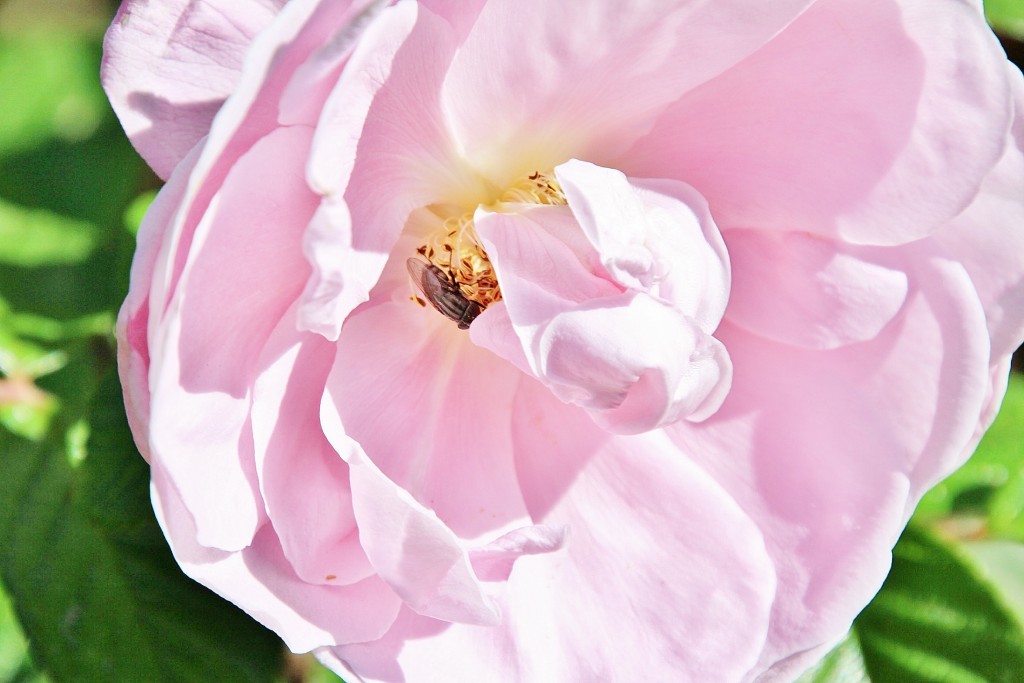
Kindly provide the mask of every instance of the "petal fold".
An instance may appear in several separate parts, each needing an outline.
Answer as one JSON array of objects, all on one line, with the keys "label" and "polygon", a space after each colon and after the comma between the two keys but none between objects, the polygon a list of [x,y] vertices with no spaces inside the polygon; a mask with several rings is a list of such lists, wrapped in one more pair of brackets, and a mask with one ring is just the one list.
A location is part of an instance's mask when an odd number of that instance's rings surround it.
[{"label": "petal fold", "polygon": [[409,607],[420,614],[445,621],[494,626],[502,621],[499,609],[485,593],[457,536],[433,511],[423,506],[406,490],[387,477],[367,455],[361,446],[347,434],[340,418],[340,402],[345,400],[328,387],[321,406],[321,420],[329,440],[349,466],[353,508],[359,529],[361,543],[378,575],[385,580]]},{"label": "petal fold", "polygon": [[806,233],[747,230],[729,230],[726,237],[735,271],[732,294],[727,315],[729,320],[755,333],[780,342],[816,349],[828,349],[872,339],[898,314],[908,295],[908,277],[898,266],[898,259],[882,250],[860,247]]},{"label": "petal fold", "polygon": [[[729,266],[724,244],[700,196],[680,183],[650,181],[647,186],[635,185],[618,172],[574,160],[555,169],[567,195],[569,206],[502,205],[519,213],[495,213],[480,208],[475,217],[476,228],[501,283],[504,311],[487,315],[474,339],[521,368],[524,356],[531,372],[562,400],[588,409],[599,424],[618,433],[640,433],[681,419],[702,420],[714,413],[728,392],[732,370],[726,348],[712,336],[728,300]],[[519,338],[522,354],[508,341],[513,334]]]},{"label": "petal fold", "polygon": [[210,0],[206,2],[171,0],[160,2],[129,0],[122,3],[105,39],[101,80],[122,125],[136,148],[160,177],[166,179],[190,149],[208,133],[213,117],[238,83],[246,52],[254,36],[271,22],[286,0]]}]

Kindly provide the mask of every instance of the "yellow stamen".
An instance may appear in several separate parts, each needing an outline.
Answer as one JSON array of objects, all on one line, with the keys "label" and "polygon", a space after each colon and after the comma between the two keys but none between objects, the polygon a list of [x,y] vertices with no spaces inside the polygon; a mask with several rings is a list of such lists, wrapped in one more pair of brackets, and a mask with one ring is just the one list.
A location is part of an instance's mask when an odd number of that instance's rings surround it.
[{"label": "yellow stamen", "polygon": [[[430,263],[451,276],[463,296],[484,308],[502,299],[501,291],[492,266],[477,236],[473,221],[473,212],[456,217],[450,217],[417,248],[417,252]],[[503,204],[522,203],[548,205],[566,205],[566,199],[557,181],[552,174],[536,172],[510,186],[492,207],[499,208]]]}]

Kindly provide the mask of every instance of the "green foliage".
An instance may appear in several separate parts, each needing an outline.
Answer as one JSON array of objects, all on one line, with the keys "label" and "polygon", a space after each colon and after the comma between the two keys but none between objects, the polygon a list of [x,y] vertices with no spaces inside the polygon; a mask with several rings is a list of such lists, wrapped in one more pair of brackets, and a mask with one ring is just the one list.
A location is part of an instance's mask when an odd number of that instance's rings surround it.
[{"label": "green foliage", "polygon": [[1024,3],[1019,0],[985,0],[985,13],[988,20],[995,30],[1020,40],[1024,40]]},{"label": "green foliage", "polygon": [[927,494],[918,507],[915,518],[921,523],[944,525],[952,533],[961,536],[1011,539],[1024,542],[1024,376],[1012,373],[1000,413],[980,443],[973,457],[959,470]]},{"label": "green foliage", "polygon": [[281,641],[243,613],[184,576],[173,559],[149,504],[149,468],[135,448],[127,425],[114,362],[112,331],[116,312],[126,290],[135,228],[151,198],[152,177],[124,138],[98,84],[99,36],[65,31],[0,31],[0,240],[0,583],[7,592],[0,602],[0,681],[191,683],[195,681],[276,682],[283,662]]},{"label": "green foliage", "polygon": [[894,567],[881,591],[858,618],[850,635],[810,672],[800,679],[800,683],[829,683],[865,681],[921,683],[1019,682],[1024,668],[1024,480],[1024,376],[1012,374],[1000,412],[969,462],[923,497],[912,524],[894,550]]},{"label": "green foliage", "polygon": [[50,679],[35,668],[28,653],[28,643],[15,617],[12,606],[6,594],[0,589],[0,683],[49,683]]},{"label": "green foliage", "polygon": [[11,95],[0,109],[0,149],[5,154],[32,149],[49,140],[76,141],[90,137],[98,128],[107,109],[102,91],[92,86],[98,66],[95,50],[72,31],[44,30],[40,27],[17,35],[0,35],[0,81]]},{"label": "green foliage", "polygon": [[914,524],[903,535],[895,549],[892,571],[877,596],[856,620],[849,636],[811,671],[802,676],[799,683],[832,683],[861,681],[915,683],[1018,683],[1024,668],[1024,633],[1018,620],[1006,604],[1002,593],[985,578],[980,568],[961,551]]},{"label": "green foliage", "polygon": [[[52,433],[38,443],[0,434],[5,476],[0,484],[0,544],[10,550],[0,557],[0,570],[40,664],[58,681],[133,681],[186,682],[205,680],[248,682],[273,680],[280,665],[280,645],[275,637],[237,610],[182,576],[151,513],[148,495],[148,467],[133,447],[109,346],[96,339],[74,345],[69,363],[46,384],[63,405]],[[87,443],[82,442],[82,423],[89,425]]]}]

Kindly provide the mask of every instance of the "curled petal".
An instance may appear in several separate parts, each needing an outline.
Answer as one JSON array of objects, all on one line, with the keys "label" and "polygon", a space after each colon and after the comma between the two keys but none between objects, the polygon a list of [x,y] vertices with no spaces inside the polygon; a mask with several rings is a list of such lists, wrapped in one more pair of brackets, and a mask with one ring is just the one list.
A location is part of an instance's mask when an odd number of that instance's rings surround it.
[{"label": "curled petal", "polygon": [[669,306],[645,294],[632,294],[610,300],[593,300],[588,307],[566,311],[542,328],[533,339],[539,377],[563,400],[589,409],[598,423],[617,433],[636,433],[656,428],[684,418],[695,421],[706,419],[718,409],[728,392],[733,368],[724,346]]},{"label": "curled petal", "polygon": [[541,525],[537,525],[514,530],[483,546],[476,547],[470,551],[470,558],[476,573],[485,581],[507,581],[516,560],[525,555],[536,555],[554,552],[562,547],[566,540],[567,526],[558,528]]},{"label": "curled petal", "polygon": [[709,334],[717,327],[729,299],[730,285],[729,255],[706,202],[694,189],[678,181],[662,180],[632,181],[618,171],[571,159],[556,169],[556,174],[581,229],[591,243],[612,280],[626,288],[650,292],[675,306]]},{"label": "curled petal", "polygon": [[[725,347],[711,336],[728,294],[728,267],[720,237],[710,221],[704,224],[677,200],[664,198],[650,210],[621,174],[574,161],[558,168],[569,184],[569,206],[523,208],[520,214],[477,212],[476,227],[501,282],[505,314],[486,314],[474,339],[521,368],[523,354],[531,372],[563,400],[588,409],[598,423],[618,433],[638,433],[682,419],[703,420],[715,412],[727,393],[732,371]],[[584,249],[575,236],[581,232],[591,241]],[[517,335],[523,353],[507,340]],[[705,232],[718,240],[709,246]]]}]

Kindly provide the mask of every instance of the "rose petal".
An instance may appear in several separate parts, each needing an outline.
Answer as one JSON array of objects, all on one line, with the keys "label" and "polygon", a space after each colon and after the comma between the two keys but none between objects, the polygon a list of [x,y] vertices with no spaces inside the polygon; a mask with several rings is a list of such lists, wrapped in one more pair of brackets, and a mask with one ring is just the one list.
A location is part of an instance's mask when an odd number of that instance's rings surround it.
[{"label": "rose petal", "polygon": [[[510,322],[518,336],[532,373],[563,400],[589,409],[600,424],[619,433],[637,433],[686,417],[700,421],[715,411],[728,390],[731,368],[724,348],[677,309],[642,292],[621,292],[611,283],[587,271],[574,252],[555,235],[578,228],[563,207],[538,207],[521,214],[477,213],[476,228],[502,284],[503,299]],[[490,349],[499,354],[506,345]],[[477,344],[489,341],[478,335]],[[492,339],[499,340],[504,336],[499,332]]]},{"label": "rose petal", "polygon": [[152,351],[150,442],[152,456],[161,460],[195,519],[200,543],[233,551],[247,546],[265,516],[257,487],[249,424],[249,394],[258,357],[271,332],[299,294],[307,268],[299,248],[300,235],[316,203],[300,173],[270,176],[264,172],[268,166],[300,168],[311,137],[307,128],[282,129],[263,139],[236,163],[197,230],[190,255],[168,310],[151,312],[149,345]]},{"label": "rose petal", "polygon": [[749,680],[779,661],[844,635],[855,615],[880,586],[889,567],[889,552],[923,492],[962,461],[963,448],[970,442],[989,393],[987,337],[979,301],[961,267],[934,257],[925,245],[905,254],[911,292],[901,312],[875,339],[831,351],[814,351],[773,343],[725,323],[719,333],[730,351],[736,370],[731,394],[713,420],[697,425],[679,423],[669,429],[675,440],[723,485],[764,531],[769,552],[779,570],[779,591],[773,610],[772,627],[759,667],[751,672]]},{"label": "rose petal", "polygon": [[706,202],[694,189],[679,182],[664,180],[633,181],[620,172],[572,159],[554,170],[580,227],[591,243],[611,278],[623,286],[650,292],[671,303],[696,322],[708,334],[717,327],[729,299],[730,283],[729,255]]},{"label": "rose petal", "polygon": [[285,559],[271,527],[266,525],[255,538],[251,546],[239,552],[223,552],[196,544],[196,531],[189,512],[158,462],[153,468],[152,495],[157,518],[170,544],[176,560],[190,577],[224,596],[281,636],[291,651],[304,652],[318,647],[377,639],[391,626],[402,603],[385,583],[375,576],[348,586],[326,586],[307,583],[296,576]]},{"label": "rose petal", "polygon": [[421,505],[406,491],[387,478],[354,441],[346,435],[337,417],[337,408],[329,391],[322,407],[322,418],[328,438],[349,465],[353,504],[362,545],[378,575],[417,613],[446,621],[490,626],[500,623],[501,616],[497,606],[485,595],[466,554],[454,533],[431,511]]},{"label": "rose petal", "polygon": [[981,182],[1001,154],[1011,109],[1005,74],[1005,56],[983,20],[980,4],[948,0],[838,0],[817,3],[753,57],[680,99],[641,142],[614,164],[633,177],[675,177],[696,187],[713,206],[719,226],[806,231],[859,243],[894,244],[908,242],[933,232],[969,203]]},{"label": "rose petal", "polygon": [[456,326],[432,309],[424,309],[405,298],[357,311],[346,323],[339,340],[337,361],[328,381],[328,390],[346,432],[388,478],[441,518],[461,539],[489,538],[529,523],[516,480],[508,432],[508,411],[520,375],[514,369],[495,362],[493,355],[474,346]]},{"label": "rose petal", "polygon": [[136,239],[136,251],[132,261],[129,292],[119,312],[117,323],[117,337],[118,369],[124,391],[127,416],[135,441],[146,460],[150,459],[148,442],[150,390],[149,379],[150,353],[148,335],[150,312],[150,286],[161,258],[161,247],[167,240],[167,231],[172,224],[180,202],[186,190],[186,183],[198,157],[198,150],[193,150],[181,163],[155,198],[140,225]]},{"label": "rose petal", "polygon": [[187,0],[166,0],[162,2],[127,0],[122,3],[105,39],[101,80],[125,131],[141,154],[160,177],[166,179],[191,148],[208,133],[213,117],[239,81],[245,53],[256,34],[271,22],[286,0],[214,0],[198,3]]},{"label": "rose petal", "polygon": [[571,157],[605,161],[646,131],[657,113],[683,93],[742,60],[789,23],[809,4],[808,0],[778,0],[768,3],[745,0],[687,1],[670,3],[604,2],[596,12],[591,5],[540,0],[492,0],[484,6],[467,38],[455,55],[443,88],[444,110],[448,113],[453,136],[468,158],[499,188],[537,169],[550,168]]},{"label": "rose petal", "polygon": [[906,300],[908,285],[906,273],[887,264],[894,257],[884,250],[859,247],[805,233],[776,233],[754,230],[729,230],[726,237],[735,272],[727,316],[730,321],[768,339],[813,349],[830,349],[874,338],[897,314]]},{"label": "rose petal", "polygon": [[[473,680],[485,670],[490,681],[680,680],[737,681],[758,657],[765,634],[776,579],[756,527],[712,481],[660,435],[654,433],[640,437],[600,439],[570,489],[544,519],[544,524],[567,524],[569,533],[562,551],[519,559],[510,575],[504,607],[508,616],[501,626],[485,629],[442,624],[404,613],[383,640],[334,649],[334,654],[368,681],[397,681],[423,670],[439,680]],[[584,430],[566,437],[594,444],[595,425],[568,417],[578,409],[556,403],[541,386],[531,383],[517,402],[517,452],[551,460],[547,432],[563,432],[568,421]],[[545,486],[543,480],[524,484]]]},{"label": "rose petal", "polygon": [[310,583],[350,584],[368,577],[374,573],[359,542],[349,487],[348,468],[327,440],[320,427],[319,408],[324,385],[335,355],[335,347],[320,336],[295,331],[294,307],[278,327],[261,354],[259,376],[254,385],[252,412],[255,460],[268,516],[273,524],[285,556],[299,577]]},{"label": "rose petal", "polygon": [[315,270],[304,295],[305,304],[300,314],[302,327],[336,340],[347,313],[368,297],[412,211],[431,202],[462,201],[462,193],[452,194],[452,188],[483,197],[485,192],[479,180],[453,147],[438,100],[438,89],[455,47],[450,25],[417,3],[402,3],[384,10],[363,36],[322,114],[310,163],[310,183],[327,196],[306,240],[304,249]]},{"label": "rose petal", "polygon": [[1011,354],[1024,337],[1024,290],[1024,276],[1021,272],[1020,260],[1024,250],[1024,135],[1024,78],[1018,68],[1008,66],[1016,102],[1015,120],[1004,155],[971,205],[936,234],[937,241],[945,247],[952,258],[964,264],[983,302],[992,343],[993,358]]},{"label": "rose petal", "polygon": [[315,46],[315,50],[295,69],[281,95],[279,105],[279,122],[283,125],[315,125],[321,117],[324,106],[332,90],[337,84],[341,71],[358,45],[365,42],[372,42],[371,33],[380,14],[390,0],[358,0],[348,2],[348,11],[344,21],[334,25],[334,33]]}]

